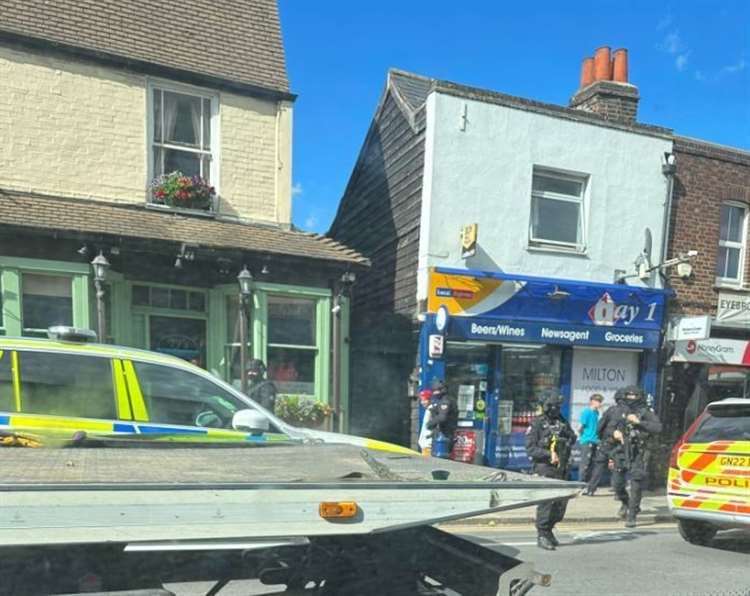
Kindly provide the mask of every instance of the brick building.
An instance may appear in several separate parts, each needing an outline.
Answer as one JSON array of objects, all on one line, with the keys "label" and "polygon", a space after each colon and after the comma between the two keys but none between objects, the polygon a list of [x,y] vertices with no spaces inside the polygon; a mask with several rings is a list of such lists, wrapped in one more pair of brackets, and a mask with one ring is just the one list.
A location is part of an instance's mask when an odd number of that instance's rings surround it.
[{"label": "brick building", "polygon": [[750,206],[750,152],[676,135],[673,148],[676,160],[669,246],[669,256],[693,250],[698,251],[691,276],[683,278],[673,271],[670,281],[675,294],[669,307],[672,317],[703,315],[710,319],[710,338],[704,340],[667,342],[667,354],[671,362],[664,368],[665,394],[661,415],[667,426],[668,438],[673,439],[692,421],[708,402],[725,397],[750,396],[750,362],[745,354],[750,338],[750,261],[747,257],[748,227],[748,210]]},{"label": "brick building", "polygon": [[[332,241],[291,227],[291,148],[294,96],[289,89],[276,0],[104,0],[86,3],[75,0],[5,0],[0,11],[0,305],[0,334],[35,336],[54,323],[96,328],[92,258],[101,253],[111,265],[105,281],[106,339],[124,345],[152,349],[186,357],[231,382],[239,384],[238,272],[246,265],[255,277],[248,332],[250,354],[267,362],[281,394],[308,395],[322,401],[331,401],[332,354],[346,352],[348,305],[330,314],[342,274],[363,268],[365,258]],[[166,200],[154,191],[152,180],[175,171],[200,178],[216,190],[202,205]],[[343,389],[347,387],[346,353],[342,354],[340,371]],[[165,36],[164,23],[179,23],[179,33]]]}]

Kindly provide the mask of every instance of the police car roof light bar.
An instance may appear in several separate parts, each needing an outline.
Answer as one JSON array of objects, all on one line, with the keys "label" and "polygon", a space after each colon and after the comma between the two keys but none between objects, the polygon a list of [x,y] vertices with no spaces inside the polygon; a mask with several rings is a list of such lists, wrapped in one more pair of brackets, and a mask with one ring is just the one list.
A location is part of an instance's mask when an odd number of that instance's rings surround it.
[{"label": "police car roof light bar", "polygon": [[88,329],[72,327],[73,326],[53,326],[48,328],[47,332],[50,339],[61,341],[78,342],[83,343],[97,340],[97,334],[93,331]]}]

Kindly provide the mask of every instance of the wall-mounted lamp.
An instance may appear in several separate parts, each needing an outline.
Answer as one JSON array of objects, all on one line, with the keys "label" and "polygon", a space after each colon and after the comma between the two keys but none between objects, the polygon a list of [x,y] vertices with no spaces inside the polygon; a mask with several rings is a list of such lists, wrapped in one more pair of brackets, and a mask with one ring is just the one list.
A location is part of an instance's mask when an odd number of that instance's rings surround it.
[{"label": "wall-mounted lamp", "polygon": [[676,172],[676,158],[674,154],[669,152],[664,152],[662,167],[662,173],[667,176],[673,176]]},{"label": "wall-mounted lamp", "polygon": [[689,262],[682,262],[677,264],[676,270],[678,275],[682,279],[687,279],[691,277],[693,272],[693,265]]},{"label": "wall-mounted lamp", "polygon": [[570,297],[571,293],[561,289],[556,285],[553,291],[548,293],[547,296],[552,300],[562,300]]}]

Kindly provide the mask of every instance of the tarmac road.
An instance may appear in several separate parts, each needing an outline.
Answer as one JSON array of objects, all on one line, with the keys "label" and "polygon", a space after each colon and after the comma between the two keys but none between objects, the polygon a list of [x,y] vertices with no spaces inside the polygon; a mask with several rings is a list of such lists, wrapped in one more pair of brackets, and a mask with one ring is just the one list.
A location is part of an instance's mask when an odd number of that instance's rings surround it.
[{"label": "tarmac road", "polygon": [[532,527],[489,528],[480,530],[475,527],[451,528],[453,532],[525,561],[533,562],[537,571],[553,575],[552,585],[546,589],[537,588],[532,592],[541,596],[573,595],[702,596],[750,596],[750,534],[737,531],[720,532],[709,547],[694,546],[684,541],[678,533],[675,524],[642,525],[630,531],[621,525],[605,524],[584,526],[580,524],[562,525],[556,533],[562,545],[555,551],[546,551],[536,547],[536,533]]},{"label": "tarmac road", "polygon": [[[575,524],[561,525],[556,533],[562,545],[554,552],[545,551],[536,547],[536,533],[532,526],[511,525],[493,527],[472,525],[443,527],[457,534],[525,561],[533,562],[537,571],[552,574],[552,585],[547,588],[536,588],[531,592],[540,596],[596,596],[600,595],[673,596],[750,596],[750,534],[734,531],[719,533],[710,548],[690,545],[680,537],[674,524],[644,524],[632,530],[626,529],[620,524]],[[260,586],[257,582],[237,581],[227,585],[216,596],[245,596],[270,592],[269,588]],[[171,584],[167,587],[180,596],[194,596],[206,594],[212,584]]]}]

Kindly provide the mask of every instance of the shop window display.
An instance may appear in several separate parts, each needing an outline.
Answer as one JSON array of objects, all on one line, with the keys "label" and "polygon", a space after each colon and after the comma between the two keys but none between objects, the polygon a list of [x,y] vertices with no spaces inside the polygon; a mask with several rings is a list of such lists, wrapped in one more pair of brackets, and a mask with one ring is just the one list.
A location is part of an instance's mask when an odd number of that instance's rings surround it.
[{"label": "shop window display", "polygon": [[532,421],[539,413],[541,404],[545,395],[551,392],[559,392],[561,363],[561,349],[554,346],[528,346],[504,345],[501,352],[502,370],[501,401],[512,401],[512,432],[525,432]]}]

